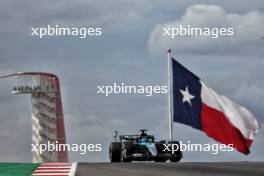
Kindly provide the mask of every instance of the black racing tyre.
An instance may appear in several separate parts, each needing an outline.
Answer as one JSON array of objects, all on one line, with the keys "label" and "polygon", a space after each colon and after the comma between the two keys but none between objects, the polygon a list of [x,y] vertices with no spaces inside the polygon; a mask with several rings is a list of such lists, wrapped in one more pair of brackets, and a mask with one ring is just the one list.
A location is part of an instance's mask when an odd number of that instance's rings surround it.
[{"label": "black racing tyre", "polygon": [[109,157],[111,162],[120,162],[121,154],[121,149],[122,145],[121,142],[112,142],[109,147]]},{"label": "black racing tyre", "polygon": [[170,141],[170,144],[177,144],[179,147],[179,149],[173,152],[175,153],[170,157],[170,161],[173,162],[179,162],[182,158],[182,153],[180,149],[179,142],[177,141]]},{"label": "black racing tyre", "polygon": [[131,142],[124,142],[122,146],[121,155],[121,161],[124,162],[132,162],[133,147],[133,143]]},{"label": "black racing tyre", "polygon": [[175,155],[170,158],[170,161],[173,162],[179,162],[181,159],[182,158],[182,154],[178,155]]}]

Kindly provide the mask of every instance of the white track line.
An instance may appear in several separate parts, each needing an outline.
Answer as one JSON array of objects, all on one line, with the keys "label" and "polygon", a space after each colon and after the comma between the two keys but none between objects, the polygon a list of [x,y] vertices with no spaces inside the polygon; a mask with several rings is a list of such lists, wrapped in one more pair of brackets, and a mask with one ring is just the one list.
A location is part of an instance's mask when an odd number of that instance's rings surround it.
[{"label": "white track line", "polygon": [[73,163],[72,164],[71,169],[69,175],[70,176],[74,176],[77,168],[78,164],[79,163],[75,162]]}]

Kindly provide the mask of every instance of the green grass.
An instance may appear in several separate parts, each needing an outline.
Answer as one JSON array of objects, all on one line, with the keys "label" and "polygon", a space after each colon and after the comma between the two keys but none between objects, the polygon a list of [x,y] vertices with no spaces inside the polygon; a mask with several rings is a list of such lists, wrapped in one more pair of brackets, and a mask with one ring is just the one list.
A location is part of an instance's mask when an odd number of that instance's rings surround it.
[{"label": "green grass", "polygon": [[39,164],[35,163],[0,163],[0,176],[31,176],[32,172],[37,168]]}]

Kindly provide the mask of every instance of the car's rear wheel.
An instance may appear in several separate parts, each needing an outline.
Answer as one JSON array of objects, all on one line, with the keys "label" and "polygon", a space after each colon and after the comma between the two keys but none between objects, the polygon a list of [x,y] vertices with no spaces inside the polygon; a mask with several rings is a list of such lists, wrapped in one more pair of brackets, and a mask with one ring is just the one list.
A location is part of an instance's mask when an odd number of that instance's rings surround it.
[{"label": "car's rear wheel", "polygon": [[121,149],[122,145],[120,142],[112,142],[109,147],[109,157],[111,162],[120,162],[121,153]]}]

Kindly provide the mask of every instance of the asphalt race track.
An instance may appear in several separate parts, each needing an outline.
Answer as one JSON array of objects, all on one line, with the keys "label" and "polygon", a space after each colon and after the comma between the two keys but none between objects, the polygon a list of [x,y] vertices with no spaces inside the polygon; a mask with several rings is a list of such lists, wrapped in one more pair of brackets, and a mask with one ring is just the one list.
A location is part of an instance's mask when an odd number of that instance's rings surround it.
[{"label": "asphalt race track", "polygon": [[209,176],[213,175],[222,176],[258,176],[264,176],[264,162],[230,162],[216,163],[208,162],[200,163],[202,162],[168,163],[164,163],[142,162],[136,162],[134,163],[78,163],[77,170],[75,176],[179,176]]}]

